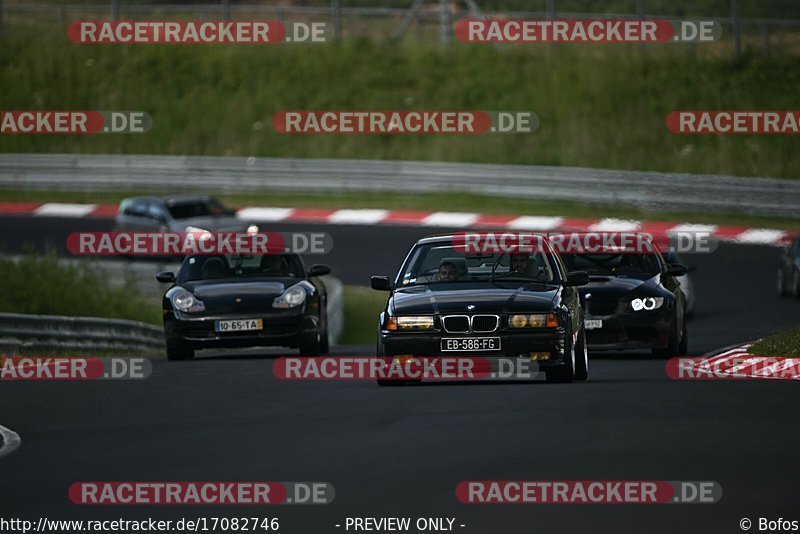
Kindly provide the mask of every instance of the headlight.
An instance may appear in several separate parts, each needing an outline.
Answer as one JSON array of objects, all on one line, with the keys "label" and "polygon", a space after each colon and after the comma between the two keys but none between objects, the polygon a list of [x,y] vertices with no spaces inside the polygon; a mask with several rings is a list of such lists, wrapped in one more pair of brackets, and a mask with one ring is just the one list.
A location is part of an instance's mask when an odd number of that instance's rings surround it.
[{"label": "headlight", "polygon": [[278,308],[291,308],[299,306],[305,302],[306,296],[306,290],[301,285],[297,284],[288,288],[279,296],[273,300],[273,307]]},{"label": "headlight", "polygon": [[175,309],[182,312],[191,312],[189,313],[204,311],[205,309],[204,303],[195,297],[188,291],[182,288],[177,288],[176,290],[172,291],[169,297]]},{"label": "headlight", "polygon": [[185,232],[188,233],[200,233],[205,234],[212,233],[208,230],[203,228],[196,227],[189,225],[188,227],[187,225]]},{"label": "headlight", "polygon": [[513,328],[532,328],[555,327],[559,327],[559,320],[556,314],[551,313],[549,314],[517,314],[509,316],[509,326]]},{"label": "headlight", "polygon": [[399,317],[390,317],[386,326],[387,330],[402,330],[406,331],[413,330],[431,330],[434,326],[434,318],[431,316],[401,316]]},{"label": "headlight", "polygon": [[664,302],[664,297],[647,297],[645,298],[637,298],[632,300],[630,304],[630,308],[634,311],[651,311],[661,307]]},{"label": "headlight", "polygon": [[249,234],[255,234],[259,232],[259,228],[257,225],[253,224],[252,224],[248,226],[246,232]]}]

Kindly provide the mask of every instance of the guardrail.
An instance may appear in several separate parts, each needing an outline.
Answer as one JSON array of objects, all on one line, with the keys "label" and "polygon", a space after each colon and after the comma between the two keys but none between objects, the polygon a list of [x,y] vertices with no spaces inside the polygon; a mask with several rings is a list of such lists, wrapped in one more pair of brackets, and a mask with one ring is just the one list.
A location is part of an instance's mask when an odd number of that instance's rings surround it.
[{"label": "guardrail", "polygon": [[73,191],[144,191],[239,192],[300,191],[312,193],[343,192],[422,193],[456,191],[494,196],[631,206],[653,210],[740,212],[769,216],[800,217],[800,180],[628,171],[567,167],[362,160],[256,158],[189,156],[60,155],[0,154],[0,188]]},{"label": "guardrail", "polygon": [[[102,351],[134,351],[161,350],[164,345],[163,328],[136,321],[98,318],[0,313],[0,350],[25,351],[41,350]],[[101,272],[110,283],[120,285],[130,282],[134,284],[136,291],[152,301],[152,306],[160,306],[162,294],[169,285],[158,283],[155,279],[155,272],[162,270],[178,270],[179,264],[166,264],[110,260],[98,261],[63,258],[58,262],[72,266],[78,266],[84,263]],[[342,282],[338,278],[329,275],[321,277],[328,291],[328,329],[330,346],[336,345],[341,337],[344,327],[344,290]],[[20,256],[10,256],[14,260]]]},{"label": "guardrail", "polygon": [[87,317],[76,317],[45,315],[31,315],[7,313],[0,313],[0,347],[17,352],[28,352],[42,350],[71,351],[107,351],[122,352],[129,351],[142,352],[162,349],[164,345],[164,337],[162,328],[136,321]]}]

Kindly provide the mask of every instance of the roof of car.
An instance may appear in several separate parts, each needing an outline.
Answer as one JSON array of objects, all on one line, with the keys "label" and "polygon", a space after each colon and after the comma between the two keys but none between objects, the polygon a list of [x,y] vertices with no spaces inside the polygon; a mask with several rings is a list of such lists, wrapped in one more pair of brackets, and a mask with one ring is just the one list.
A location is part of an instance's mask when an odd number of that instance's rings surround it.
[{"label": "roof of car", "polygon": [[208,195],[186,194],[179,194],[181,195],[160,196],[162,197],[152,196],[132,197],[126,198],[121,202],[144,201],[154,201],[163,203],[168,206],[177,204],[200,201],[206,201],[212,198]]},{"label": "roof of car", "polygon": [[465,234],[478,234],[483,235],[490,234],[501,235],[499,234],[519,233],[527,235],[535,235],[547,240],[547,235],[543,233],[535,232],[504,230],[465,230],[465,232],[441,234],[437,234],[423,237],[416,242],[419,244],[425,244],[446,243]]}]

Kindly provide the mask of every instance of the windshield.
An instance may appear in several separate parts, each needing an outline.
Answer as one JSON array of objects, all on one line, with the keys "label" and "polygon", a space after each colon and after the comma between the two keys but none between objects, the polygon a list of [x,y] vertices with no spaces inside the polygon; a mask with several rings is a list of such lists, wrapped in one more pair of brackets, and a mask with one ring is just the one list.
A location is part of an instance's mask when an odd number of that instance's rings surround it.
[{"label": "windshield", "polygon": [[239,278],[277,277],[303,277],[304,270],[301,260],[297,254],[232,255],[196,255],[186,258],[181,268],[178,282],[204,280]]},{"label": "windshield", "polygon": [[229,212],[229,209],[215,199],[208,198],[206,199],[195,199],[177,202],[168,206],[168,210],[174,219],[182,219],[198,217],[215,216],[223,215]]},{"label": "windshield", "polygon": [[660,273],[661,268],[656,254],[618,253],[620,254],[562,254],[561,256],[566,266],[569,271],[587,271],[590,275],[623,276],[642,278],[649,278]]},{"label": "windshield", "polygon": [[552,283],[555,277],[552,264],[542,252],[519,254],[497,253],[467,254],[449,244],[419,245],[406,264],[401,275],[401,286],[406,286],[435,283],[484,281],[514,281]]}]

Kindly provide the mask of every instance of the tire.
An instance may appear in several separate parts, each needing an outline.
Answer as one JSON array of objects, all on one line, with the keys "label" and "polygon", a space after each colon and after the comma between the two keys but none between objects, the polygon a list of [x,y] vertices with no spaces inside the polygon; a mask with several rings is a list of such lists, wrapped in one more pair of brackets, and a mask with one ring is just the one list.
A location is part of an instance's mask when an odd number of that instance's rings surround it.
[{"label": "tire", "polygon": [[589,363],[588,362],[588,352],[586,342],[585,327],[582,325],[576,344],[575,351],[576,356],[575,363],[575,381],[586,381],[588,378]]},{"label": "tire", "polygon": [[319,332],[317,332],[302,341],[300,347],[300,356],[317,356],[321,353],[322,345],[321,336]]},{"label": "tire", "polygon": [[792,277],[792,285],[790,289],[792,296],[797,299],[800,299],[800,270],[794,270]]},{"label": "tire", "polygon": [[166,349],[167,359],[170,361],[179,361],[192,360],[195,355],[194,349],[180,345],[173,345],[167,344]]},{"label": "tire", "polygon": [[777,282],[776,286],[777,290],[779,296],[784,297],[789,295],[789,292],[786,287],[784,274],[783,269],[779,268],[777,272]]},{"label": "tire", "polygon": [[328,332],[326,327],[321,334],[320,353],[322,354],[326,354],[330,352],[329,337]]},{"label": "tire", "polygon": [[576,352],[573,344],[571,335],[567,335],[565,339],[565,363],[562,365],[546,371],[546,381],[552,383],[570,383],[574,381],[576,377],[575,368]]},{"label": "tire", "polygon": [[664,348],[655,348],[651,350],[653,356],[655,357],[664,359],[678,356],[680,351],[680,345],[678,325],[678,318],[674,317],[673,324],[670,335],[668,347]]},{"label": "tire", "polygon": [[688,354],[688,329],[685,315],[683,320],[682,325],[681,339],[679,345],[679,355],[684,355]]}]

